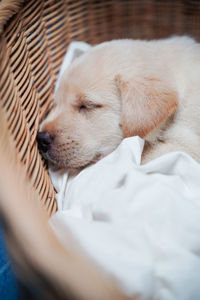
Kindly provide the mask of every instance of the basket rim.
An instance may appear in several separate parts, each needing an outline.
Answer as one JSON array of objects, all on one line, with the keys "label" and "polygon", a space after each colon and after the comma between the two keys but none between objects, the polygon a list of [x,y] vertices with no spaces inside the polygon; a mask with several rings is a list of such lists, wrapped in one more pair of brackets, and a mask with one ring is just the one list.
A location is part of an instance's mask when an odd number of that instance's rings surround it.
[{"label": "basket rim", "polygon": [[0,35],[3,33],[4,29],[4,28],[9,20],[16,14],[20,11],[20,9],[24,3],[26,1],[24,0],[2,0],[0,3]]}]

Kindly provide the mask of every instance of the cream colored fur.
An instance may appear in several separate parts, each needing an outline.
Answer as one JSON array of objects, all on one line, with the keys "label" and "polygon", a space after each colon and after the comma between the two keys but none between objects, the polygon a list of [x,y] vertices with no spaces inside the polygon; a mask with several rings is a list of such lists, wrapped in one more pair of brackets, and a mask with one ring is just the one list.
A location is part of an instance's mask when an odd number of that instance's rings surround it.
[{"label": "cream colored fur", "polygon": [[143,163],[170,151],[185,151],[200,162],[200,131],[199,127],[200,119],[200,45],[190,38],[186,37],[173,37],[165,40],[144,41],[136,40],[119,40],[103,43],[92,48],[86,53],[77,58],[63,75],[55,96],[56,108],[44,122],[41,127],[43,131],[47,131],[55,138],[50,149],[44,156],[58,166],[73,169],[83,167],[99,159],[114,150],[124,137],[138,135],[146,140],[143,158]]}]

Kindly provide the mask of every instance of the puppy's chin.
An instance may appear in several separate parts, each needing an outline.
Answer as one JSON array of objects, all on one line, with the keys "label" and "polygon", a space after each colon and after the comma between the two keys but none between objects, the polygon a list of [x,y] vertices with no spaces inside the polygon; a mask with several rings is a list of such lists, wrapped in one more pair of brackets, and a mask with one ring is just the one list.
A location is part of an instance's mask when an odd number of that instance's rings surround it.
[{"label": "puppy's chin", "polygon": [[72,172],[80,171],[85,168],[95,163],[105,156],[100,153],[96,153],[93,157],[85,159],[76,159],[78,158],[64,159],[65,160],[58,158],[60,157],[53,157],[47,152],[45,153],[41,153],[43,158],[44,158],[50,168],[56,171],[57,170],[64,170]]}]

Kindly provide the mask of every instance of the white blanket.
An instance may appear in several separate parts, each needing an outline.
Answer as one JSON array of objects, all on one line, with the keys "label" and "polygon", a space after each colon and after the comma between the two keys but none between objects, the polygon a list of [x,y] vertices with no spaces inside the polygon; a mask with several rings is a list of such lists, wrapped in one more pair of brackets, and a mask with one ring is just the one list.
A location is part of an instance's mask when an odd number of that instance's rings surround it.
[{"label": "white blanket", "polygon": [[71,247],[67,243],[67,236],[65,236],[65,228],[71,231],[74,237],[88,254],[104,270],[106,274],[116,279],[119,285],[127,295],[136,296],[140,299],[177,300],[200,300],[200,165],[187,155],[179,152],[167,154],[145,165],[140,165],[141,154],[143,149],[143,141],[138,137],[133,137],[124,140],[115,151],[94,165],[87,168],[73,178],[69,179],[67,174],[50,172],[54,184],[58,192],[57,197],[59,211],[48,221],[60,240],[67,247]]}]

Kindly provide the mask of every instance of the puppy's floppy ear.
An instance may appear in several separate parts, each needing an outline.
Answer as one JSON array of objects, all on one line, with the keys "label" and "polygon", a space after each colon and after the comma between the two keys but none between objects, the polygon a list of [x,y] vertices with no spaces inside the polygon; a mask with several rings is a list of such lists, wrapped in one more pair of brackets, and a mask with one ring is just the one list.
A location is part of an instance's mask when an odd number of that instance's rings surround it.
[{"label": "puppy's floppy ear", "polygon": [[178,103],[177,93],[171,88],[158,78],[152,77],[148,77],[140,79],[134,79],[130,81],[124,81],[120,74],[115,77],[115,81],[119,90],[122,104],[122,127],[123,133],[125,137],[133,136],[137,135],[144,139],[151,131],[157,127],[163,122],[171,115],[174,113],[177,107]]}]

